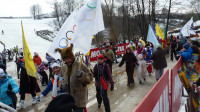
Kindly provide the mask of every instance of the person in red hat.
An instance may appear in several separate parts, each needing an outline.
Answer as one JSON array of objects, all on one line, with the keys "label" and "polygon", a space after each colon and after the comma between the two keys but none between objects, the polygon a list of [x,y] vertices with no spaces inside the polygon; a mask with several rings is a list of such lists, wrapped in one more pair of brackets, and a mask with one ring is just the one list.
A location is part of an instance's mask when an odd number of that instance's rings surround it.
[{"label": "person in red hat", "polygon": [[104,62],[105,59],[103,54],[99,54],[98,57],[98,62],[94,67],[94,72],[93,74],[95,79],[96,93],[97,91],[96,96],[98,104],[98,108],[100,108],[102,101],[102,99],[105,107],[105,111],[107,112],[110,112],[110,107],[109,100],[107,95],[107,91],[109,83],[111,84],[111,86],[110,90],[113,91],[114,89],[114,84],[111,73],[110,68],[110,66]]}]

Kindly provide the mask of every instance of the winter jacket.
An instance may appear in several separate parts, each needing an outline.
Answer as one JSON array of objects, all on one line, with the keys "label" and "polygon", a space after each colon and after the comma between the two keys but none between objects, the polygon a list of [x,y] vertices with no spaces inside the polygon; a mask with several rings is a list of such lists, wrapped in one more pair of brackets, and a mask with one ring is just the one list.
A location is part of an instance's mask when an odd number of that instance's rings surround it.
[{"label": "winter jacket", "polygon": [[127,50],[126,53],[123,55],[122,60],[119,64],[119,68],[120,67],[124,64],[125,61],[126,63],[126,71],[128,72],[129,71],[133,71],[135,66],[137,65],[137,59],[133,53],[127,53]]},{"label": "winter jacket", "polygon": [[157,47],[157,50],[153,52],[152,56],[151,54],[151,58],[153,61],[153,66],[156,70],[163,69],[166,67],[167,67],[167,63],[165,55],[166,55],[166,51],[165,50],[161,50],[163,49],[159,47],[158,49]]},{"label": "winter jacket", "polygon": [[142,47],[138,46],[137,49],[136,49],[138,54],[141,54],[143,49]]},{"label": "winter jacket", "polygon": [[193,51],[191,47],[190,47],[184,51],[178,51],[177,54],[181,54],[182,58],[182,61],[183,63],[189,60],[192,56]]},{"label": "winter jacket", "polygon": [[147,49],[147,54],[145,60],[146,61],[150,61],[151,59],[150,60],[151,54],[151,50],[149,49]]},{"label": "winter jacket", "polygon": [[39,66],[42,62],[41,58],[38,56],[39,57],[34,56],[33,58],[34,64],[35,64]]},{"label": "winter jacket", "polygon": [[[78,70],[80,64],[79,62],[75,60],[72,65],[73,66],[69,67],[66,65],[62,67],[61,68],[61,76],[63,76],[64,80],[59,83],[60,87],[62,90],[65,89],[68,93],[72,95],[75,101],[75,105],[78,107],[85,107],[88,101],[88,91],[87,84],[90,84],[92,82],[93,78],[92,74],[88,68],[83,62],[81,65],[81,66],[80,70],[84,72],[83,73],[81,77],[79,79],[77,76],[75,73],[76,73],[76,70]],[[67,88],[61,88],[64,86],[62,85],[66,85],[67,83]]]},{"label": "winter jacket", "polygon": [[6,59],[6,51],[2,51],[1,55],[2,57],[2,59]]},{"label": "winter jacket", "polygon": [[4,104],[8,105],[12,104],[12,102],[11,98],[7,95],[6,91],[8,90],[8,85],[10,84],[12,87],[12,93],[13,91],[16,95],[19,91],[19,89],[16,83],[12,78],[13,77],[9,77],[6,73],[5,75],[0,81],[0,102],[4,103]]},{"label": "winter jacket", "polygon": [[[54,77],[52,76],[50,79],[50,80],[48,84],[44,90],[41,94],[43,94],[45,96],[52,90],[54,81]],[[59,86],[59,82],[57,85],[58,89],[58,95],[65,93],[67,92],[64,90],[60,90]],[[59,76],[57,83],[58,82],[64,80],[62,79],[64,78]]]},{"label": "winter jacket", "polygon": [[108,59],[109,57],[112,62],[115,61],[115,56],[112,50],[110,49],[106,51],[105,49],[104,55],[108,57]]},{"label": "winter jacket", "polygon": [[18,93],[23,94],[30,93],[32,91],[37,92],[35,93],[40,92],[40,89],[37,82],[36,78],[28,75],[25,68],[23,67],[21,68],[20,79],[20,92]]},{"label": "winter jacket", "polygon": [[[111,71],[110,70],[109,65],[104,62],[101,64],[99,64],[99,63],[94,66],[93,74],[95,79],[95,83],[96,87],[102,87],[104,88],[102,89],[107,90],[108,84],[108,83],[113,84],[114,84],[112,77]],[[106,85],[106,87],[104,87],[102,86]],[[104,79],[101,79],[102,78]]]},{"label": "winter jacket", "polygon": [[181,51],[179,50],[183,49],[183,43],[182,42],[178,42],[178,46],[176,50],[176,52]]}]

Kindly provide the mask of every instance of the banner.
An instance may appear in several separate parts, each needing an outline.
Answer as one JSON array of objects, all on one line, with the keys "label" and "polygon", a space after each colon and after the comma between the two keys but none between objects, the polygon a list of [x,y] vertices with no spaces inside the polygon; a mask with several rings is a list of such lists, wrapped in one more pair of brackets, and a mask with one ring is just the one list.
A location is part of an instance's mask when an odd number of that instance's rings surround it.
[{"label": "banner", "polygon": [[176,64],[175,64],[171,70],[171,100],[172,108],[171,112],[178,112],[179,109],[181,104],[182,90],[182,84],[179,77],[178,72],[181,67],[181,60],[182,60],[180,57],[179,59]]},{"label": "banner", "polygon": [[169,112],[170,110],[170,103],[171,99],[170,101],[169,86],[169,70],[167,70],[162,76],[159,80],[153,87],[140,103],[138,105],[133,112]]},{"label": "banner", "polygon": [[[100,49],[98,48],[93,48],[95,49],[90,49],[90,55],[89,53],[90,58],[90,62],[96,61],[98,56],[100,53]],[[128,47],[129,43],[127,43],[125,44],[117,45],[116,55],[125,54],[126,48]],[[101,50],[104,50],[106,48],[101,48]],[[110,47],[111,49],[111,46]]]},{"label": "banner", "polygon": [[32,57],[27,45],[25,38],[23,27],[22,21],[21,20],[22,34],[23,48],[23,54],[25,62],[25,67],[28,75],[29,75],[36,78],[36,73],[35,75],[36,71],[36,70]]}]

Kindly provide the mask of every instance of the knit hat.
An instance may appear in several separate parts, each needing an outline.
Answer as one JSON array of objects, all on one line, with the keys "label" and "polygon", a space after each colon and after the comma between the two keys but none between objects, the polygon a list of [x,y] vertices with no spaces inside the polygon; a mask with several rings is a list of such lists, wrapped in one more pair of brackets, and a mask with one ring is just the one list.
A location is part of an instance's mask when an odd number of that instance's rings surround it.
[{"label": "knit hat", "polygon": [[142,54],[139,54],[138,57],[139,60],[142,60],[143,57]]},{"label": "knit hat", "polygon": [[60,49],[62,48],[57,48],[56,51],[58,51],[60,54],[62,59],[71,58],[73,61],[75,58],[73,52],[73,45],[72,45],[68,47],[67,47]]},{"label": "knit hat", "polygon": [[3,77],[4,75],[4,73],[3,69],[0,68],[0,77]]},{"label": "knit hat", "polygon": [[103,54],[99,54],[98,57],[98,59],[104,59],[104,55]]},{"label": "knit hat", "polygon": [[38,53],[36,52],[34,52],[34,56],[38,55]]},{"label": "knit hat", "polygon": [[75,103],[74,99],[71,95],[67,94],[62,94],[58,96],[53,99],[49,104],[45,111],[46,112],[72,112],[72,109],[76,108],[75,107]]},{"label": "knit hat", "polygon": [[188,42],[186,43],[182,46],[186,49],[188,49],[190,47],[190,43]]},{"label": "knit hat", "polygon": [[52,68],[56,67],[54,66],[60,67],[60,61],[57,60],[57,61],[52,62],[51,67]]}]

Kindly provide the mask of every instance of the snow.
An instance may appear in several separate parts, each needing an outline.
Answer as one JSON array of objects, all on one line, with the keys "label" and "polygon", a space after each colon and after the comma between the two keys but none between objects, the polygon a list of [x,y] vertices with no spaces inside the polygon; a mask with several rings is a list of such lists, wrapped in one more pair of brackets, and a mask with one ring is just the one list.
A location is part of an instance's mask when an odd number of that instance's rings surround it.
[{"label": "snow", "polygon": [[[31,54],[33,55],[34,52],[38,52],[40,56],[43,60],[45,59],[45,55],[51,44],[51,42],[41,38],[42,37],[37,36],[34,30],[35,29],[36,31],[41,30],[47,30],[53,31],[52,26],[51,28],[48,24],[53,20],[51,19],[34,20],[32,19],[0,19],[0,33],[3,29],[4,33],[4,35],[0,34],[0,41],[1,41],[6,44],[6,49],[14,48],[17,44],[19,49],[23,47],[22,40],[22,34],[21,21],[23,22],[23,26],[24,30],[25,38]],[[3,48],[0,44],[0,51],[4,50],[3,49]]]}]

